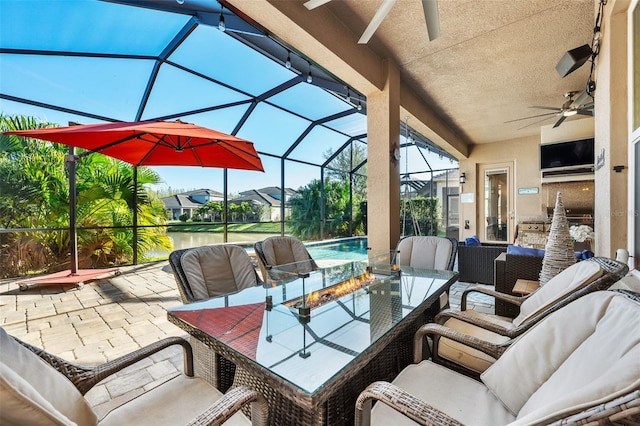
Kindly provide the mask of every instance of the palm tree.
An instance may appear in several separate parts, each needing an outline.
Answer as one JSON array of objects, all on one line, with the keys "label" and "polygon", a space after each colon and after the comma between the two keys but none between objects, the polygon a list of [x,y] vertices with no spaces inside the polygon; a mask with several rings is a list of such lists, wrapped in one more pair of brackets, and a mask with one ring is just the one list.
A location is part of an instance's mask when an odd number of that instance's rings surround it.
[{"label": "palm tree", "polygon": [[[53,228],[47,232],[35,232],[0,234],[0,256],[3,260],[2,276],[15,276],[33,272],[65,269],[68,261],[69,233],[69,185],[64,163],[67,147],[34,139],[2,135],[0,141],[0,224],[6,228]],[[78,193],[76,219],[80,229],[78,235],[80,267],[99,266],[127,263],[132,259],[134,191],[132,168],[127,164],[99,154],[92,154],[82,158],[76,166],[76,185]],[[138,225],[165,225],[166,221],[163,204],[157,197],[149,195],[143,186],[160,182],[159,176],[150,169],[142,167],[138,169]],[[147,252],[154,248],[171,250],[171,239],[164,234],[164,227],[154,228],[141,227],[138,233],[139,254],[144,261]],[[50,123],[42,123],[32,117],[0,115],[0,127],[2,131],[51,127]]]}]

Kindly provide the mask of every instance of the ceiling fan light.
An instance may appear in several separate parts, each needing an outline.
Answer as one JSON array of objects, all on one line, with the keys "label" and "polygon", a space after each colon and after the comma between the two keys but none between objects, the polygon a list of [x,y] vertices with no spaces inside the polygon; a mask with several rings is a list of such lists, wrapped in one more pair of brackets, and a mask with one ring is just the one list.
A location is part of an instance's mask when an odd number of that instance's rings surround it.
[{"label": "ceiling fan light", "polygon": [[577,114],[578,112],[577,110],[573,109],[572,110],[564,111],[563,114],[566,117],[572,116]]}]

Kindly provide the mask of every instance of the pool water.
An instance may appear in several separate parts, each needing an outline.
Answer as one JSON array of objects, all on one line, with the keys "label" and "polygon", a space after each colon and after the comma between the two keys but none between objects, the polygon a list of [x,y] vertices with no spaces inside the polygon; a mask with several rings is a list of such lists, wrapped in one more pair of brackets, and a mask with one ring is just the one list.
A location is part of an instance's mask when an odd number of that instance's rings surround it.
[{"label": "pool water", "polygon": [[315,260],[367,260],[367,238],[349,238],[347,239],[316,243],[309,243],[305,245],[311,256]]}]

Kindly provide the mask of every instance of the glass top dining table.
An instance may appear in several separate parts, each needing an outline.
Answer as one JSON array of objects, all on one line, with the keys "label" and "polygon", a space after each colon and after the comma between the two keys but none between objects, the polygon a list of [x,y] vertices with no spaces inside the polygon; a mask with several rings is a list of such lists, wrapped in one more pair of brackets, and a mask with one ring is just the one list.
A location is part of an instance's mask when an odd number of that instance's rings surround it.
[{"label": "glass top dining table", "polygon": [[[168,312],[168,319],[237,365],[236,382],[239,370],[252,380],[260,380],[260,386],[268,386],[290,403],[307,410],[308,420],[289,418],[277,422],[307,424],[311,417],[316,424],[327,424],[326,402],[351,378],[355,377],[385,349],[398,344],[398,336],[412,334],[421,323],[424,311],[444,293],[457,278],[457,271],[423,270],[396,265],[388,254],[329,267],[315,269],[311,263],[303,262],[279,266],[269,271],[270,277],[263,286],[248,288],[236,293],[172,308]],[[404,338],[403,345],[410,345],[411,339]],[[345,419],[345,425],[353,419]],[[269,401],[271,407],[277,402]],[[371,376],[371,381],[380,380]]]}]

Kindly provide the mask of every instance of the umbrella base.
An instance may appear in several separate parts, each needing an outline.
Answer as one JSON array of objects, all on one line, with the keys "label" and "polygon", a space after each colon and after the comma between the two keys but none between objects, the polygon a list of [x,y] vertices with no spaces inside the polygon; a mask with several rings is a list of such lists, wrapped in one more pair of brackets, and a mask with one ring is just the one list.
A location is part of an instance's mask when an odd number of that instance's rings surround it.
[{"label": "umbrella base", "polygon": [[82,288],[85,282],[112,273],[119,276],[120,272],[117,268],[109,268],[105,269],[79,269],[76,273],[72,273],[71,270],[66,270],[17,282],[21,291],[27,290],[27,289],[30,284],[41,284],[45,285],[52,284],[75,284],[78,289]]}]

